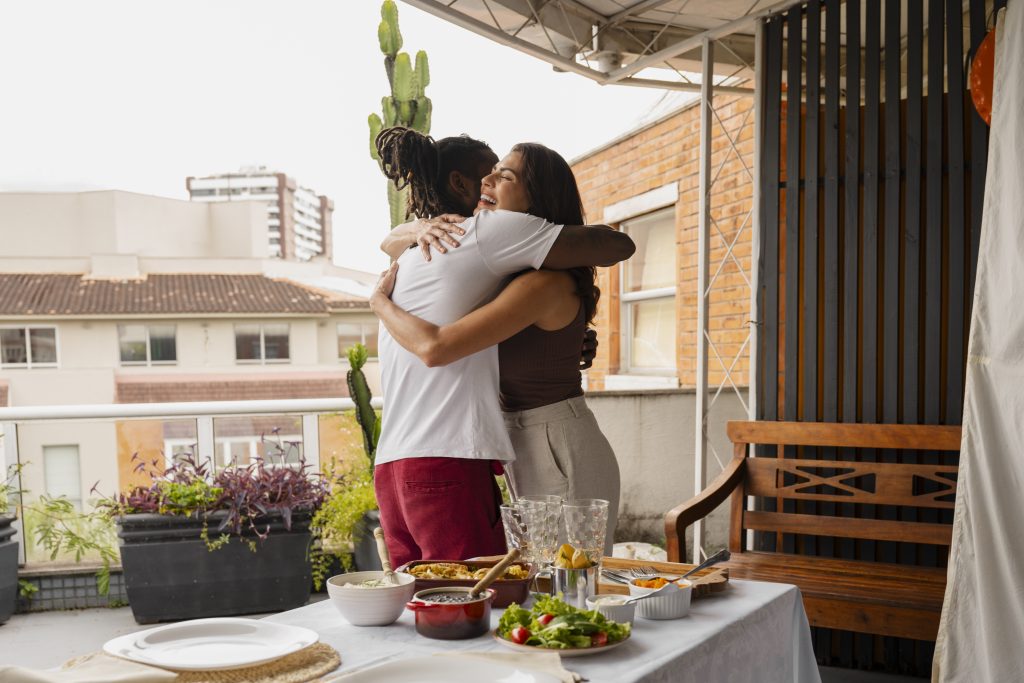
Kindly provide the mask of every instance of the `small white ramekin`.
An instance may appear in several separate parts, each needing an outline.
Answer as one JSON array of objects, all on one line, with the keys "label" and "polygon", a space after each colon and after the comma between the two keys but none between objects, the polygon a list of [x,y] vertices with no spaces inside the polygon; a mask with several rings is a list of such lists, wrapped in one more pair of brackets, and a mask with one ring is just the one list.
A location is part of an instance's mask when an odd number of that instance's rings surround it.
[{"label": "small white ramekin", "polygon": [[636,607],[636,603],[622,604],[604,604],[597,602],[602,598],[616,597],[625,600],[628,596],[616,594],[599,594],[586,599],[587,609],[596,610],[607,619],[619,623],[633,624]]},{"label": "small white ramekin", "polygon": [[[686,580],[675,581],[676,590],[668,589],[654,597],[636,602],[636,613],[643,618],[657,620],[675,619],[688,616],[692,594],[692,584]],[[636,586],[631,580],[629,587],[630,595],[634,597],[648,594],[657,589]],[[670,580],[677,577],[667,576]]]}]

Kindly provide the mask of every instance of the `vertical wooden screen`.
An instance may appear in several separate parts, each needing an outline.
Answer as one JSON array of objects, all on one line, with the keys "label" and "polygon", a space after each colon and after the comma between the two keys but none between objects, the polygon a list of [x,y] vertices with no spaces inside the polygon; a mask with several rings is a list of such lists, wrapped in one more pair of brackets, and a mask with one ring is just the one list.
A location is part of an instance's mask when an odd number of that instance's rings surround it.
[{"label": "vertical wooden screen", "polygon": [[[998,0],[811,0],[766,20],[763,59],[761,189],[762,193],[759,309],[761,326],[757,410],[760,419],[943,424],[961,423],[966,347],[981,218],[988,129],[974,111],[966,90],[965,60],[985,36]],[[928,674],[933,644],[817,630],[815,642],[820,661]],[[943,567],[947,557],[934,546],[758,534],[754,547],[780,551]],[[913,512],[896,507],[841,504],[806,505],[801,513],[893,519],[951,522],[951,511]],[[860,451],[838,454],[822,448],[816,458],[955,462],[956,454]],[[786,448],[784,458],[812,457],[811,451]]]}]

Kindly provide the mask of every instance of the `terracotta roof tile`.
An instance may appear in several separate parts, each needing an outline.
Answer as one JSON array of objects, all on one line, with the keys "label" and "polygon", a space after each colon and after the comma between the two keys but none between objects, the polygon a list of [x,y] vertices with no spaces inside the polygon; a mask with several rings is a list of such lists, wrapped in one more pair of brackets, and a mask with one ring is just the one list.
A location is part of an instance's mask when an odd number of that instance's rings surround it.
[{"label": "terracotta roof tile", "polygon": [[245,313],[326,314],[333,310],[368,307],[365,300],[340,294],[336,295],[289,281],[275,279],[256,274],[152,274],[137,280],[88,279],[78,274],[26,273],[0,273],[0,315],[133,315]]}]

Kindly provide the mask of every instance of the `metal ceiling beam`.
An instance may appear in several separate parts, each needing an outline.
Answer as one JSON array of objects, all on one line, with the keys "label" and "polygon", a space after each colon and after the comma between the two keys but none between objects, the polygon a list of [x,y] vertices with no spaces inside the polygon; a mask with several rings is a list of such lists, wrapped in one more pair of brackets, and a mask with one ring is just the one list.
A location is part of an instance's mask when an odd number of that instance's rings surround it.
[{"label": "metal ceiling beam", "polygon": [[[630,78],[610,84],[615,85],[628,85],[632,86],[698,93],[702,92],[702,84],[637,78]],[[732,94],[748,96],[754,94],[754,88],[716,85],[714,89],[716,93]]]},{"label": "metal ceiling beam", "polygon": [[642,0],[629,7],[625,8],[608,18],[607,22],[613,25],[629,17],[634,14],[656,8],[671,1],[672,0]]},{"label": "metal ceiling beam", "polygon": [[[601,85],[619,84],[688,92],[700,92],[700,83],[658,79],[638,78],[633,74],[646,66],[630,69],[635,65],[671,51],[675,53],[670,57],[659,57],[654,64],[675,60],[673,67],[679,70],[689,70],[689,61],[680,57],[687,51],[700,47],[705,37],[711,39],[724,38],[761,16],[775,9],[779,5],[708,31],[673,26],[668,30],[674,33],[685,32],[689,36],[645,58],[639,58],[626,67],[608,74],[580,63],[573,57],[562,55],[558,51],[510,34],[501,29],[438,0],[404,0],[405,3],[441,18],[455,25],[552,64],[555,68],[585,76]],[[543,14],[559,8],[572,13],[579,7],[586,7],[574,0],[551,0],[543,5],[537,0],[494,0],[495,4],[518,14],[535,11],[543,18]],[[612,29],[612,33],[601,34],[609,41],[608,48],[629,55],[630,49],[623,36],[614,35],[618,29]],[[747,87],[721,86],[716,89],[723,93],[750,95],[753,91]],[[743,41],[731,46],[731,51],[746,56],[751,48]],[[573,39],[558,28],[555,23],[544,26],[562,38]],[[622,25],[621,29],[628,29],[635,33],[641,27]],[[728,66],[743,66],[735,60],[728,59]],[[646,24],[643,28],[649,32],[654,24]],[[663,36],[659,43],[673,39],[669,36]],[[787,0],[783,5],[792,4],[801,0]],[[578,14],[569,21],[584,20]],[[557,17],[563,25],[565,16]],[[536,27],[536,21],[529,21]]]},{"label": "metal ceiling beam", "polygon": [[605,74],[580,64],[573,59],[569,59],[519,38],[510,35],[496,28],[433,0],[404,0],[405,3],[446,20],[460,27],[488,37],[497,42],[548,62],[564,70],[579,74],[600,82],[605,79]]},{"label": "metal ceiling beam", "polygon": [[805,0],[785,0],[758,12],[742,17],[712,29],[707,30],[677,44],[636,60],[627,65],[608,74],[607,83],[614,83],[626,78],[646,68],[656,66],[666,60],[688,52],[701,46],[705,39],[716,40],[736,32],[741,29],[753,24],[756,20],[784,10],[793,5],[801,4]]}]

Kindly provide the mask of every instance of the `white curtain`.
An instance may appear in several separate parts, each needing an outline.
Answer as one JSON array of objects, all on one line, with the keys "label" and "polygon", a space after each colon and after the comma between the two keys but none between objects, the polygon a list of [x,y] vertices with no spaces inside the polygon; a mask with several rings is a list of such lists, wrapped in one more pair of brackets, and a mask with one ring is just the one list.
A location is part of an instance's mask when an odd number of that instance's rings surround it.
[{"label": "white curtain", "polygon": [[947,587],[933,665],[933,682],[1007,683],[1024,681],[1024,0],[1011,0],[998,22],[993,112],[975,293],[968,354],[962,445]]}]

